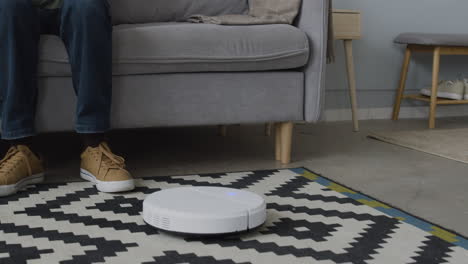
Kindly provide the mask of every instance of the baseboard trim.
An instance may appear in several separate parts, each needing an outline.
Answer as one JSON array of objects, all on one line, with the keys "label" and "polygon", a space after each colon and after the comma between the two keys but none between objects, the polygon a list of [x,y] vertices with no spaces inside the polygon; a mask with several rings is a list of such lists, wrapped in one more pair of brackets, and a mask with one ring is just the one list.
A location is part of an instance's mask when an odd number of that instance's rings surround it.
[{"label": "baseboard trim", "polygon": [[[360,120],[370,120],[391,119],[393,108],[390,107],[386,108],[369,108],[359,109],[358,114]],[[453,117],[464,116],[468,115],[468,105],[459,105],[457,106],[440,106],[437,108],[436,115],[438,117]],[[429,106],[419,106],[417,107],[402,107],[400,113],[400,118],[406,119],[417,118],[428,118],[429,114]],[[352,120],[351,109],[329,109],[324,111],[323,120],[326,121],[347,121]]]}]

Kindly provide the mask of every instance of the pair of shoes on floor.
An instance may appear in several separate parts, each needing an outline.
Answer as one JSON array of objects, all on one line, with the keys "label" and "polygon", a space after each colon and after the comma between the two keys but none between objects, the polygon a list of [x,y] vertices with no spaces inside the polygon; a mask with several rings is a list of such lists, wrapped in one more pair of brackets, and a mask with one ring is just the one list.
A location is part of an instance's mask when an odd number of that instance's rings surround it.
[{"label": "pair of shoes on floor", "polygon": [[[464,80],[448,81],[439,81],[438,88],[437,97],[442,98],[457,100],[468,100],[468,79],[462,79]],[[427,96],[432,96],[432,87],[421,89],[420,93]]]},{"label": "pair of shoes on floor", "polygon": [[[117,192],[131,191],[135,188],[134,181],[131,175],[125,168],[125,160],[121,157],[113,154],[108,145],[105,142],[96,147],[88,147],[81,155],[81,167],[80,176],[84,179],[94,183],[99,191],[112,193]],[[41,183],[44,179],[45,170],[43,166],[43,161],[26,146],[22,145],[18,145],[10,148],[5,156],[0,162],[0,197],[11,195],[15,193],[29,185]]]}]

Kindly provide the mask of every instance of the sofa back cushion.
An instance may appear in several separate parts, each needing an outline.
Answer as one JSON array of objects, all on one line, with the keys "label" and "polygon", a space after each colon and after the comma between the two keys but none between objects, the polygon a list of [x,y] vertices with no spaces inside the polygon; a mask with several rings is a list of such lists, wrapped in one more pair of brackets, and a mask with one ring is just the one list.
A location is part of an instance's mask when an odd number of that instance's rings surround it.
[{"label": "sofa back cushion", "polygon": [[159,22],[182,21],[186,20],[190,15],[199,14],[213,16],[225,14],[242,14],[247,12],[248,8],[248,0],[108,0],[111,6],[111,11],[114,24],[129,24],[142,23]]}]

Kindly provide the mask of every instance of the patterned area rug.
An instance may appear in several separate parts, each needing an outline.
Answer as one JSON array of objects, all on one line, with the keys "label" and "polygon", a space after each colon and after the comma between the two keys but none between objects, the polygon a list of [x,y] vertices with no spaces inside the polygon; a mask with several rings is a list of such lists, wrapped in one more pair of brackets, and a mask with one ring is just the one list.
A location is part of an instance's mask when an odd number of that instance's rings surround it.
[{"label": "patterned area rug", "polygon": [[[351,263],[386,264],[415,263],[427,264],[436,263],[468,263],[468,242],[465,238],[361,194],[302,168],[293,169],[147,178],[138,180],[138,189],[134,192],[113,195],[100,193],[89,183],[46,184],[21,192],[14,196],[0,199],[0,263],[190,263],[203,264],[220,263],[224,264],[271,263]],[[250,233],[227,238],[184,238],[161,232],[145,224],[140,214],[145,196],[158,190],[182,186],[204,186],[208,185],[246,189],[263,195],[268,202],[268,221],[263,227]]]}]

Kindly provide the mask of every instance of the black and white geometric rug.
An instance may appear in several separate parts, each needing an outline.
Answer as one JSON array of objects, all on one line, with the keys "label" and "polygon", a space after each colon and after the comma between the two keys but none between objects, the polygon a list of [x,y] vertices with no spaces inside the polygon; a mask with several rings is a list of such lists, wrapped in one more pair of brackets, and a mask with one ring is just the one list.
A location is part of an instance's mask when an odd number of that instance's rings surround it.
[{"label": "black and white geometric rug", "polygon": [[[302,168],[291,169],[148,178],[137,180],[138,187],[135,192],[120,194],[105,194],[98,191],[88,182],[39,185],[10,197],[0,198],[0,263],[170,263],[219,264],[269,263],[305,264],[310,263],[392,264],[409,263],[433,264],[444,263],[468,264],[468,241],[461,236],[377,201]],[[223,186],[249,190],[264,196],[268,204],[268,221],[263,227],[250,233],[228,238],[183,238],[160,232],[145,224],[141,216],[142,202],[146,195],[162,189],[186,186]]]}]

